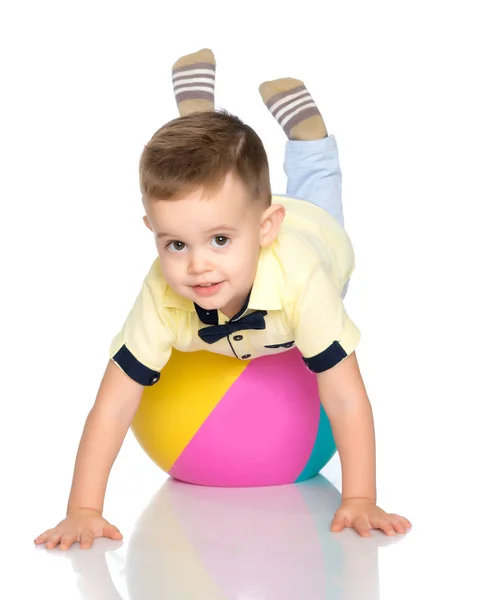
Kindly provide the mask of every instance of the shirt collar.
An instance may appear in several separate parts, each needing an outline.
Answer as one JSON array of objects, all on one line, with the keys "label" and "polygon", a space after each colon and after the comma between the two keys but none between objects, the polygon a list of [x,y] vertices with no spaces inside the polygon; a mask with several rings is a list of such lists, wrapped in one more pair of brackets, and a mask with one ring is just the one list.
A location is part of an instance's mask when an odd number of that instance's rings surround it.
[{"label": "shirt collar", "polygon": [[275,254],[275,249],[278,243],[276,240],[272,245],[261,249],[258,262],[255,278],[251,292],[248,308],[258,310],[281,310],[283,307],[282,301],[283,281],[284,281],[282,269]]},{"label": "shirt collar", "polygon": [[[277,242],[275,241],[271,246],[261,249],[259,256],[255,278],[251,291],[243,306],[234,318],[241,316],[247,309],[260,310],[282,310],[283,273],[274,251]],[[170,308],[176,308],[192,312],[196,312],[201,321],[206,324],[218,324],[218,311],[214,310],[206,311],[192,301],[177,294],[171,287],[167,286],[164,298],[164,306]]]},{"label": "shirt collar", "polygon": [[195,307],[193,301],[183,297],[178,294],[167,284],[163,302],[165,307],[170,308],[176,308],[190,312],[195,312]]}]

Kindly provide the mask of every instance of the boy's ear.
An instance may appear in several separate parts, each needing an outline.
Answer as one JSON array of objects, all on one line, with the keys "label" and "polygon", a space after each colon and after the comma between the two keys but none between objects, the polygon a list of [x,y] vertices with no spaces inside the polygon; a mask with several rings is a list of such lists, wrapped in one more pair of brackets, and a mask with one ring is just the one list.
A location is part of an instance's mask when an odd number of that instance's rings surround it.
[{"label": "boy's ear", "polygon": [[143,216],[143,221],[144,223],[150,231],[153,231],[152,227],[149,221],[147,215]]},{"label": "boy's ear", "polygon": [[261,223],[261,238],[260,243],[261,247],[265,247],[271,244],[275,240],[285,215],[285,209],[283,205],[277,204],[273,204],[263,212]]}]

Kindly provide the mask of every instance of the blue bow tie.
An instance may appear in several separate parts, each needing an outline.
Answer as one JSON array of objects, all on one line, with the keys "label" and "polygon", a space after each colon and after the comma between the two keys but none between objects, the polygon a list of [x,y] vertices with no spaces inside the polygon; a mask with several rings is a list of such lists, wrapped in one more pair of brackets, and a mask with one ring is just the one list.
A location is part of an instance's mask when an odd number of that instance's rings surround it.
[{"label": "blue bow tie", "polygon": [[241,318],[234,321],[230,321],[222,325],[215,325],[200,329],[198,332],[199,337],[208,344],[211,344],[232,334],[237,331],[249,329],[258,330],[265,329],[266,326],[264,317],[268,311],[260,310],[251,313]]}]

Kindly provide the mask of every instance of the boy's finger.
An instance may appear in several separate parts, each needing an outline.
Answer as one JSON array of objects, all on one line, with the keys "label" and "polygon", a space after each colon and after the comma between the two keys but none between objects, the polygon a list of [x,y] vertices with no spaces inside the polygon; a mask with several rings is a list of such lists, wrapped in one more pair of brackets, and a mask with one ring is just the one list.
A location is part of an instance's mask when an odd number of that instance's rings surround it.
[{"label": "boy's finger", "polygon": [[389,536],[393,536],[396,535],[396,530],[392,523],[389,521],[385,520],[381,520],[380,524],[378,525],[377,529],[382,529],[385,534]]},{"label": "boy's finger", "polygon": [[365,518],[359,517],[352,523],[353,528],[357,531],[357,533],[363,537],[369,537],[371,536],[369,523],[368,522]]},{"label": "boy's finger", "polygon": [[76,541],[76,536],[70,534],[66,534],[61,538],[61,542],[59,548],[62,550],[66,550],[70,548],[72,544]]},{"label": "boy's finger", "polygon": [[92,532],[90,531],[86,531],[81,534],[80,539],[80,548],[83,549],[87,549],[91,547],[92,546],[94,537]]},{"label": "boy's finger", "polygon": [[345,525],[344,517],[335,516],[332,522],[331,529],[331,531],[338,532],[342,531],[344,529]]},{"label": "boy's finger", "polygon": [[50,534],[52,530],[51,528],[35,538],[34,543],[39,544],[43,543],[48,537]]},{"label": "boy's finger", "polygon": [[[395,518],[393,519],[396,520],[396,519],[403,524],[406,528],[407,529],[411,529],[412,527],[412,525],[409,520],[404,517],[401,516],[396,514],[392,514],[388,516]],[[392,521],[394,520],[392,519],[391,519]]]},{"label": "boy's finger", "polygon": [[123,537],[121,533],[116,526],[110,524],[106,526],[105,525],[104,532],[105,537],[108,537],[112,539],[122,539]]},{"label": "boy's finger", "polygon": [[62,533],[51,533],[46,543],[46,547],[49,548],[53,548],[57,545],[60,540],[62,536]]},{"label": "boy's finger", "polygon": [[372,519],[371,520],[371,524],[374,529],[381,530],[387,535],[395,535],[396,533],[392,522],[389,517],[392,515],[379,515]]},{"label": "boy's finger", "polygon": [[405,533],[408,527],[404,519],[395,515],[390,515],[390,519],[389,519],[393,525],[396,531],[400,533]]}]

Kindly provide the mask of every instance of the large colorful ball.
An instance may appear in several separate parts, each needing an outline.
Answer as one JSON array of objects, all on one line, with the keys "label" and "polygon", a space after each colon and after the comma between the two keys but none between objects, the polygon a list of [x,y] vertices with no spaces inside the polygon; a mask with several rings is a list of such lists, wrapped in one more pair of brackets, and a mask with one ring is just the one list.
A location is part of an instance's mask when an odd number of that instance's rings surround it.
[{"label": "large colorful ball", "polygon": [[132,430],[140,445],[155,463],[174,478],[188,483],[219,487],[250,487],[286,484],[306,480],[316,475],[332,457],[336,449],[330,425],[319,399],[316,375],[307,369],[298,350],[294,348],[286,352],[245,361],[208,352],[183,353],[174,350],[156,385],[146,388],[139,408],[132,424]]}]

